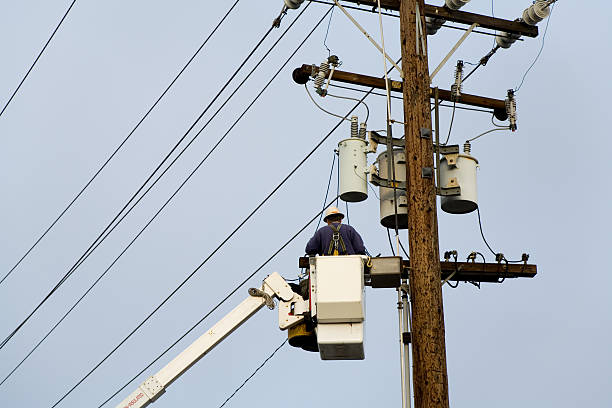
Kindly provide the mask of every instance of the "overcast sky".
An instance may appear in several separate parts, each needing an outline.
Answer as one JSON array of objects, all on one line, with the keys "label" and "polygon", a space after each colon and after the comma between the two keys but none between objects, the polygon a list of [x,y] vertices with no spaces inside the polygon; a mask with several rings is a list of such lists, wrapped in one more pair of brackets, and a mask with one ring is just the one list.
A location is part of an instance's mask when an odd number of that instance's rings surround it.
[{"label": "overcast sky", "polygon": [[[469,284],[443,288],[450,400],[453,407],[612,407],[610,334],[612,270],[604,260],[610,252],[610,152],[608,96],[612,94],[610,47],[612,6],[602,0],[589,2],[560,1],[553,12],[543,53],[518,92],[518,132],[495,132],[473,142],[472,153],[479,161],[478,186],[484,233],[494,249],[513,259],[527,251],[539,269],[536,278],[483,285],[480,290]],[[79,0],[0,121],[0,276],[6,274],[123,140],[227,11],[231,2]],[[189,274],[193,271],[339,121],[317,109],[291,77],[291,70],[305,63],[319,63],[329,55],[323,44],[327,19],[176,197],[86,297],[16,372],[0,388],[0,406],[50,407],[110,351]],[[266,31],[282,6],[281,0],[252,1],[242,0],[188,69],[96,181],[0,287],[0,339],[9,334],[65,274],[195,120]],[[336,144],[350,133],[344,123],[227,244],[155,315],[58,406],[63,407],[97,407],[209,311],[321,209]],[[296,406],[397,406],[401,405],[396,299],[394,290],[367,288],[366,361],[335,362],[286,346],[227,404],[234,407],[290,404]],[[330,6],[312,4],[260,67],[148,195],[1,351],[0,382],[104,271],[226,131]],[[264,309],[170,387],[155,407],[218,407],[287,336],[277,328],[277,314]],[[2,1],[0,20],[0,105],[4,105],[64,13],[71,1]],[[248,295],[246,291],[274,271],[295,279],[305,243],[317,225],[313,224],[186,338],[106,405],[113,407]],[[541,47],[542,35],[500,51],[466,83],[463,92],[504,99],[507,89],[516,88]],[[337,9],[331,21],[327,45],[343,62],[342,70],[379,76],[384,72],[380,54]],[[492,259],[480,237],[476,214],[452,215],[439,211],[440,251],[456,249],[463,260],[474,249]],[[371,254],[391,255],[385,229],[380,225],[377,198],[371,194],[367,201],[350,205],[350,223],[360,231]],[[445,90],[451,86],[456,59],[476,62],[492,48],[492,36],[471,35],[433,82]],[[491,128],[490,114],[457,109],[450,139],[456,144]],[[205,116],[206,121],[301,10],[291,11]],[[431,71],[462,35],[462,31],[443,29],[428,41]],[[385,128],[385,98],[369,95],[369,129]],[[399,58],[399,20],[385,16],[385,41],[390,56]],[[530,1],[495,1],[495,15],[515,20]],[[353,11],[354,15],[375,38],[380,38],[377,15]],[[353,103],[327,98],[319,101],[329,110],[344,115]],[[491,15],[491,1],[474,0],[464,9]],[[442,109],[442,129],[449,129],[450,109]],[[391,107],[396,120],[402,119],[401,100]],[[335,89],[338,94],[360,98],[362,93]]]}]

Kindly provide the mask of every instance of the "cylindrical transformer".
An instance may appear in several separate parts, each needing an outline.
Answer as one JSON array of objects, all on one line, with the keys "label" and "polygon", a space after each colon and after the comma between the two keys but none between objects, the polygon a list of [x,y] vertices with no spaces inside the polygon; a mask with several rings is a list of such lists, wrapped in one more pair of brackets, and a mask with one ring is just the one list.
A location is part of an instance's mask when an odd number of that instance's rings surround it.
[{"label": "cylindrical transformer", "polygon": [[[408,229],[408,214],[406,192],[404,189],[384,187],[379,187],[380,207],[380,221],[383,226],[387,228],[395,228],[396,224],[396,219],[395,212],[397,207],[397,224],[398,229]],[[393,151],[393,159],[395,170],[395,181],[406,182],[406,162],[404,149],[396,147]],[[385,151],[378,156],[377,160],[380,178],[392,181],[393,177],[392,172],[389,176],[389,171],[388,153]]]},{"label": "cylindrical transformer", "polygon": [[453,10],[458,10],[470,1],[471,0],[446,0],[445,3],[446,7],[447,7]]},{"label": "cylindrical transformer", "polygon": [[443,196],[441,200],[441,207],[443,211],[453,214],[466,214],[474,211],[478,207],[477,198],[477,175],[478,161],[468,153],[462,154],[446,156],[440,160],[440,187],[460,187],[460,195],[454,196]]},{"label": "cylindrical transformer", "polygon": [[349,138],[339,142],[338,146],[339,156],[340,199],[347,202],[360,202],[366,200],[368,196],[367,191],[367,168],[366,147],[367,143],[364,139],[358,138]]}]

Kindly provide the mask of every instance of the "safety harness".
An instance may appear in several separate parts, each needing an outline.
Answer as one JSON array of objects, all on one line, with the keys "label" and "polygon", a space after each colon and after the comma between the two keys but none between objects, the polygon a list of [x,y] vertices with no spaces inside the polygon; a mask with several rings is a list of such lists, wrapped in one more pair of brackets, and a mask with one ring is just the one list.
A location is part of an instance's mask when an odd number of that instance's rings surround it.
[{"label": "safety harness", "polygon": [[333,232],[332,241],[331,239],[329,247],[326,255],[338,256],[342,253],[346,254],[346,247],[340,232],[341,223],[336,228],[332,223],[330,226]]}]

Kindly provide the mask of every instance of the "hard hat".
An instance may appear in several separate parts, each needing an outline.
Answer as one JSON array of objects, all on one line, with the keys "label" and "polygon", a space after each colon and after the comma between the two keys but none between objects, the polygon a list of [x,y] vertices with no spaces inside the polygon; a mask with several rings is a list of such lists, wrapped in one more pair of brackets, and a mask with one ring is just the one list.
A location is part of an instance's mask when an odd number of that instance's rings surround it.
[{"label": "hard hat", "polygon": [[340,212],[340,211],[337,207],[333,206],[331,207],[330,207],[326,210],[326,214],[324,218],[325,223],[326,222],[328,217],[335,215],[340,215],[342,220],[344,218],[344,214]]}]

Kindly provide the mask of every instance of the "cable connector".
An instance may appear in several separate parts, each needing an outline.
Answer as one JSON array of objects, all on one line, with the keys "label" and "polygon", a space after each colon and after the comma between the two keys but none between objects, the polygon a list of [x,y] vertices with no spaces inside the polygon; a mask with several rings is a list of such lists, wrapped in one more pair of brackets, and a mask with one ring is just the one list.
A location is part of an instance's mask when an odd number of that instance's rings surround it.
[{"label": "cable connector", "polygon": [[495,256],[495,261],[498,263],[500,263],[506,260],[506,259],[503,253],[497,253]]},{"label": "cable connector", "polygon": [[512,89],[508,90],[508,95],[505,101],[506,111],[510,125],[509,129],[513,132],[517,130],[517,104],[515,96],[515,91]]},{"label": "cable connector", "polygon": [[476,261],[477,253],[475,252],[471,252],[467,257],[467,261],[471,261],[474,262]]}]

